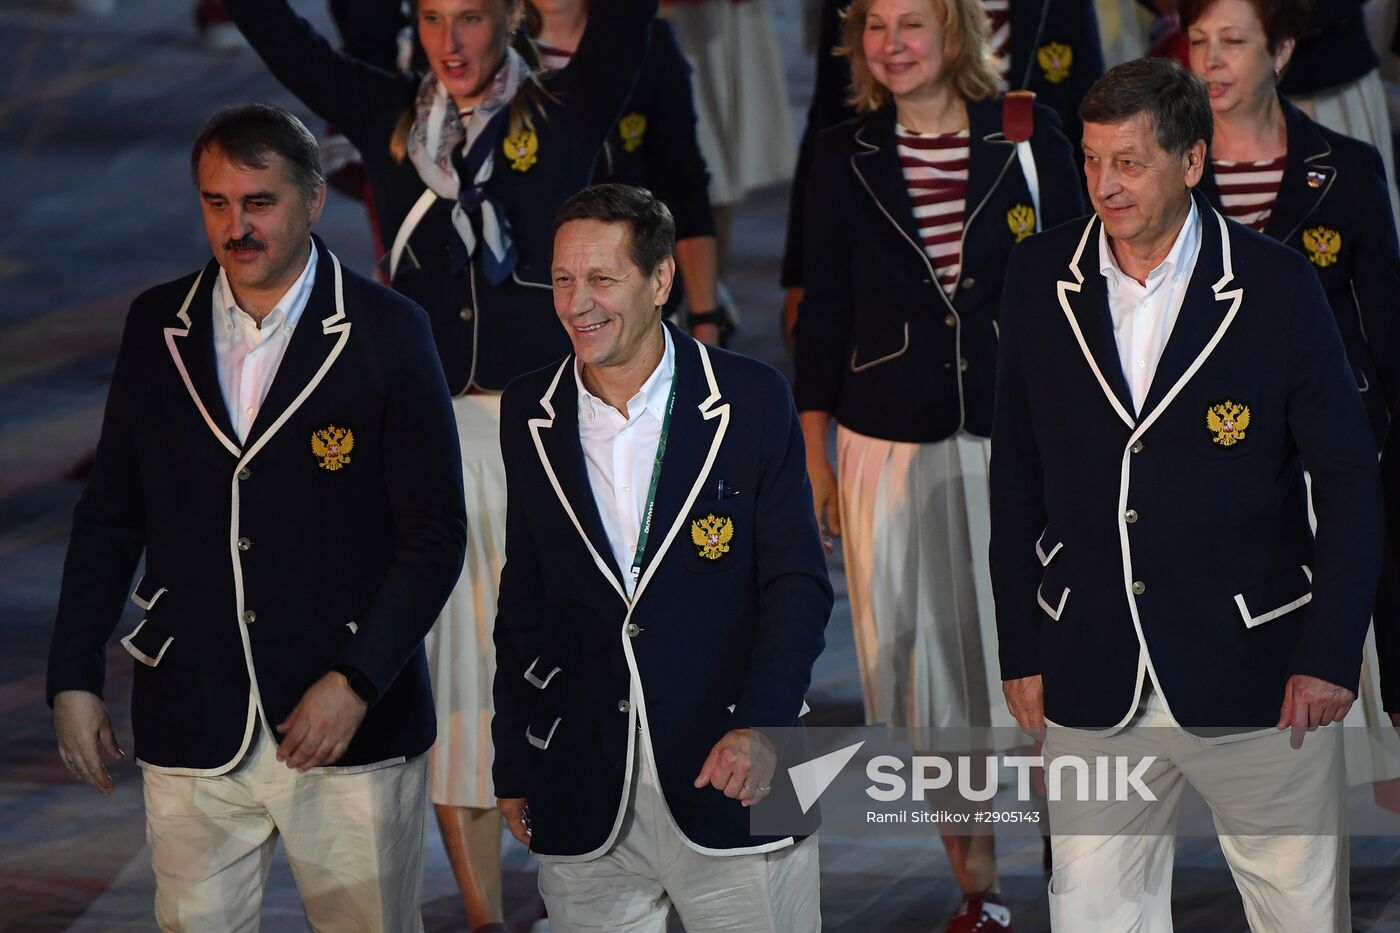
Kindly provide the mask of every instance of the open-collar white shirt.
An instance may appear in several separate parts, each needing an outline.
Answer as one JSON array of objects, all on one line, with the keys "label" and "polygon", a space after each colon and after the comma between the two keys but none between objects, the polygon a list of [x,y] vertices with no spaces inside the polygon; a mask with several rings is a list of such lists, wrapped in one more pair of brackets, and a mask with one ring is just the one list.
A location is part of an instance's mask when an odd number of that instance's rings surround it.
[{"label": "open-collar white shirt", "polygon": [[1106,280],[1109,306],[1122,370],[1131,393],[1135,411],[1140,414],[1155,372],[1178,315],[1199,255],[1201,236],[1201,219],[1193,196],[1190,210],[1167,257],[1140,283],[1122,271],[1111,249],[1105,230],[1101,223],[1099,241],[1100,271]]},{"label": "open-collar white shirt", "polygon": [[313,241],[306,267],[261,324],[237,305],[224,270],[220,270],[213,296],[214,345],[219,382],[225,404],[240,444],[245,441],[271,385],[308,301],[314,285],[318,251]]},{"label": "open-collar white shirt", "polygon": [[580,364],[576,358],[574,370],[577,384],[579,432],[588,478],[611,550],[629,596],[634,593],[637,583],[630,572],[642,523],[651,476],[673,380],[675,351],[671,336],[663,327],[665,346],[663,358],[639,390],[626,404],[627,416],[587,390],[582,378]]}]

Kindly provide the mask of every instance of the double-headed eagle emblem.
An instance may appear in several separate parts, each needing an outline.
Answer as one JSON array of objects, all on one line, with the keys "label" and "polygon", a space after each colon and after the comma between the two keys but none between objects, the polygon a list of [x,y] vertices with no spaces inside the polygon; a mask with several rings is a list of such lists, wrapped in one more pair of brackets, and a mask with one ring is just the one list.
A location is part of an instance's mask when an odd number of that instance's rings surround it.
[{"label": "double-headed eagle emblem", "polygon": [[622,141],[623,149],[629,153],[636,151],[642,144],[647,127],[647,117],[639,112],[631,112],[621,118],[618,124],[618,131]]},{"label": "double-headed eagle emblem", "polygon": [[1303,244],[1311,261],[1320,268],[1326,268],[1337,262],[1342,243],[1340,233],[1334,229],[1320,226],[1304,230],[1302,237]]},{"label": "double-headed eagle emblem", "polygon": [[340,470],[351,462],[350,454],[354,447],[355,441],[353,431],[333,424],[314,432],[311,436],[311,448],[320,468],[334,472]]},{"label": "double-headed eagle emblem", "polygon": [[1046,80],[1052,84],[1058,84],[1064,81],[1069,75],[1073,59],[1072,49],[1067,45],[1056,42],[1051,42],[1041,47],[1037,53],[1037,60],[1045,75]]},{"label": "double-headed eagle emblem", "polygon": [[1007,223],[1013,235],[1015,244],[1034,234],[1036,221],[1034,209],[1029,205],[1017,203],[1007,212]]},{"label": "double-headed eagle emblem", "polygon": [[1228,399],[1208,408],[1206,414],[1206,426],[1213,435],[1213,442],[1224,447],[1230,447],[1245,440],[1246,430],[1249,426],[1251,418],[1250,407],[1246,404]]},{"label": "double-headed eagle emblem", "polygon": [[524,172],[533,167],[538,160],[539,141],[536,132],[526,129],[519,132],[508,135],[504,138],[502,146],[504,153],[509,160],[512,169],[519,172]]},{"label": "double-headed eagle emblem", "polygon": [[702,518],[693,521],[691,525],[692,541],[697,548],[699,556],[709,560],[716,560],[730,551],[730,542],[734,533],[733,519],[727,516],[717,516],[711,513]]}]

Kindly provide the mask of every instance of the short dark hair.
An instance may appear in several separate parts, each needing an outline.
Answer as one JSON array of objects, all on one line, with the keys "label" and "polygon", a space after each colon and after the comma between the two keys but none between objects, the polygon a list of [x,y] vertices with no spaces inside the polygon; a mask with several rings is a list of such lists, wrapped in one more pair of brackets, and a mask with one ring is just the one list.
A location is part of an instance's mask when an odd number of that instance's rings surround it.
[{"label": "short dark hair", "polygon": [[[1281,43],[1287,39],[1296,39],[1301,36],[1307,25],[1310,5],[1309,0],[1246,0],[1253,9],[1261,23],[1266,37],[1267,49],[1271,55],[1276,53]],[[1218,0],[1179,0],[1179,18],[1183,31],[1188,28],[1208,10]]]},{"label": "short dark hair", "polygon": [[227,108],[217,113],[207,121],[193,144],[190,160],[192,176],[197,186],[201,156],[206,150],[216,147],[233,162],[246,167],[262,169],[268,166],[268,153],[276,153],[286,161],[295,184],[305,197],[311,198],[324,181],[317,142],[314,136],[296,116],[278,107],[259,102]]},{"label": "short dark hair", "polygon": [[1174,158],[1179,158],[1198,140],[1204,140],[1209,148],[1213,133],[1213,119],[1207,91],[1203,82],[1173,60],[1161,58],[1141,58],[1116,65],[1095,82],[1079,106],[1080,119],[1085,123],[1116,124],[1130,119],[1140,113],[1146,113],[1150,119],[1157,143]]},{"label": "short dark hair", "polygon": [[596,220],[608,223],[626,223],[630,229],[630,255],[637,268],[650,275],[674,251],[676,236],[675,222],[669,208],[646,188],[616,183],[605,183],[585,188],[568,199],[556,214],[554,225],[555,234],[567,222],[581,220]]}]

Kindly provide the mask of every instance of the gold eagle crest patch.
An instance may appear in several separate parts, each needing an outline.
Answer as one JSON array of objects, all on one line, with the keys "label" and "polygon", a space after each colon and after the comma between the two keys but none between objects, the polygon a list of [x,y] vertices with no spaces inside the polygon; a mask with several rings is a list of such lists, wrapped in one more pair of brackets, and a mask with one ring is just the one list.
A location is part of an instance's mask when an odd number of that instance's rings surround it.
[{"label": "gold eagle crest patch", "polygon": [[1044,73],[1046,80],[1052,84],[1062,83],[1069,75],[1073,59],[1072,49],[1067,45],[1056,42],[1051,42],[1041,47],[1037,53],[1037,61]]},{"label": "gold eagle crest patch", "polygon": [[503,152],[510,161],[511,168],[519,172],[526,172],[535,165],[538,160],[539,141],[535,132],[525,128],[519,132],[507,135],[502,144]]},{"label": "gold eagle crest patch", "polygon": [[1035,213],[1032,206],[1018,203],[1007,212],[1007,223],[1013,235],[1015,243],[1019,243],[1026,238],[1034,234],[1036,223]]},{"label": "gold eagle crest patch", "polygon": [[1230,447],[1245,440],[1246,430],[1249,426],[1251,418],[1250,408],[1247,404],[1227,399],[1208,408],[1206,414],[1206,426],[1213,436],[1213,442],[1223,447]]},{"label": "gold eagle crest patch", "polygon": [[1302,235],[1303,244],[1311,261],[1320,268],[1326,268],[1337,262],[1342,243],[1340,233],[1334,229],[1320,226],[1306,229]]},{"label": "gold eagle crest patch", "polygon": [[320,468],[334,472],[340,470],[351,462],[350,454],[354,447],[355,439],[352,429],[339,427],[333,424],[314,432],[311,436],[311,449],[318,462]]},{"label": "gold eagle crest patch", "polygon": [[727,516],[717,516],[711,513],[702,518],[693,521],[691,527],[692,542],[697,547],[699,556],[709,560],[717,560],[730,550],[730,542],[734,533],[733,519]]},{"label": "gold eagle crest patch", "polygon": [[621,118],[618,125],[618,130],[624,150],[629,153],[636,151],[643,143],[647,125],[647,117],[639,112],[631,112]]}]

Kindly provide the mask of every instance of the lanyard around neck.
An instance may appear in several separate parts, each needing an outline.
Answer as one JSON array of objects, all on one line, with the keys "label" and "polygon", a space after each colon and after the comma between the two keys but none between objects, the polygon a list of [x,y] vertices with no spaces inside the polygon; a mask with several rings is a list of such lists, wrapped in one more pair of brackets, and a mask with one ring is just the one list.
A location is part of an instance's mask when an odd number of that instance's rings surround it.
[{"label": "lanyard around neck", "polygon": [[676,395],[677,376],[673,371],[671,379],[671,386],[663,419],[652,469],[648,493],[644,509],[631,571],[631,576],[634,583],[639,579],[650,530],[655,503]]}]

